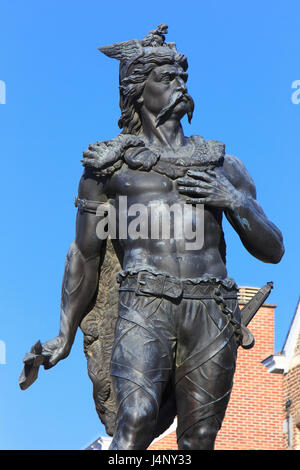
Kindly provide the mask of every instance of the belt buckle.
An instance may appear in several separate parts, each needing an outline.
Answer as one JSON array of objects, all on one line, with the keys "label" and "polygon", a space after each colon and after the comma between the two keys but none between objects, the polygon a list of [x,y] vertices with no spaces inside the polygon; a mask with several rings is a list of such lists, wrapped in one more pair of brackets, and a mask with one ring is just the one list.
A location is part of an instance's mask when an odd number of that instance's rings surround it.
[{"label": "belt buckle", "polygon": [[139,271],[137,277],[136,282],[135,291],[134,291],[136,295],[142,295],[142,292],[140,292],[140,285],[144,285],[147,284],[143,281],[141,279],[143,272],[141,271]]}]

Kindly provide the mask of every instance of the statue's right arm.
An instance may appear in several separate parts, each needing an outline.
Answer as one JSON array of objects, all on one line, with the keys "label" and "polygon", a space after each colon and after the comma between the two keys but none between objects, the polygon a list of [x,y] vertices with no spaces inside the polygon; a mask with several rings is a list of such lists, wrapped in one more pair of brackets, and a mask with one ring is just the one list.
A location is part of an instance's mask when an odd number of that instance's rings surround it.
[{"label": "statue's right arm", "polygon": [[[79,209],[77,213],[76,226],[76,234],[75,239],[70,247],[66,258],[65,267],[62,285],[61,300],[60,329],[58,336],[42,345],[44,354],[50,355],[50,358],[45,365],[45,368],[53,367],[59,360],[66,358],[69,354],[75,338],[76,332],[82,320],[87,313],[97,290],[100,265],[101,254],[105,248],[105,241],[98,238],[96,232],[96,226],[102,217],[96,215],[95,210],[90,211]],[[105,203],[107,199],[105,193],[105,178],[95,177],[91,171],[86,169],[79,183],[78,198],[81,200],[93,201],[101,203]]]}]

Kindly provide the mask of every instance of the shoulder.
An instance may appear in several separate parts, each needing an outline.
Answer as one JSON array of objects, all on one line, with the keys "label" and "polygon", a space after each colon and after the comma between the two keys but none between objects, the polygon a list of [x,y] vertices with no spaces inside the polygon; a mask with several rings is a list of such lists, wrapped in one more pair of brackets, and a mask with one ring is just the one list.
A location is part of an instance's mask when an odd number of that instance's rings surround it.
[{"label": "shoulder", "polygon": [[238,189],[244,190],[249,193],[252,197],[256,198],[256,189],[253,180],[250,175],[245,166],[240,159],[236,157],[231,155],[225,154],[222,167],[222,172],[234,186]]},{"label": "shoulder", "polygon": [[102,200],[108,188],[112,175],[121,168],[126,158],[126,154],[130,148],[133,150],[144,146],[143,141],[136,136],[127,134],[121,134],[110,140],[97,142],[89,145],[88,149],[83,152],[83,157],[82,162],[84,171],[79,183],[78,197],[89,200]]},{"label": "shoulder", "polygon": [[84,167],[92,169],[94,173],[100,176],[111,175],[116,171],[121,168],[125,152],[130,148],[144,145],[142,141],[136,136],[125,134],[120,134],[113,139],[106,141],[99,141],[94,144],[90,144],[87,150],[83,152],[83,158],[82,162]]},{"label": "shoulder", "polygon": [[101,201],[107,199],[105,195],[106,193],[106,189],[110,179],[110,176],[103,175],[105,176],[98,175],[90,168],[85,168],[79,182],[78,191],[78,198],[83,199],[94,201]]},{"label": "shoulder", "polygon": [[198,154],[211,159],[214,158],[219,160],[225,156],[225,144],[219,141],[215,140],[205,140],[202,136],[198,135],[193,135],[186,139],[188,141],[193,142],[194,145]]}]

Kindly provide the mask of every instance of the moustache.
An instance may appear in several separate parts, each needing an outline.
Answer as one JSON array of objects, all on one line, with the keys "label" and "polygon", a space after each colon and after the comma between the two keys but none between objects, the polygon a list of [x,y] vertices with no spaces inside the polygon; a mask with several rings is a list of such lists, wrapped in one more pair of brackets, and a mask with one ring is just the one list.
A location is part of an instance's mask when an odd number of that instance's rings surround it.
[{"label": "moustache", "polygon": [[175,106],[182,101],[186,101],[187,103],[187,111],[188,121],[190,124],[193,116],[194,106],[194,102],[192,98],[187,92],[180,90],[174,92],[171,96],[169,101],[165,107],[159,113],[156,118],[156,127],[157,127],[163,123],[166,119]]}]

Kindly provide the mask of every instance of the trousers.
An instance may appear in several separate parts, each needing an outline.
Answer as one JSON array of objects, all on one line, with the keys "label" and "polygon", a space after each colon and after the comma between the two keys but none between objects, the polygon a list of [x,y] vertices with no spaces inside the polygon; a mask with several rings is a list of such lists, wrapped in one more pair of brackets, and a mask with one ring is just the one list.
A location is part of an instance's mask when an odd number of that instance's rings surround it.
[{"label": "trousers", "polygon": [[[157,417],[166,390],[171,388],[175,394],[178,421],[177,430],[177,439],[179,448],[190,448],[186,443],[187,438],[209,422],[213,441],[222,423],[232,388],[239,338],[240,311],[237,300],[237,288],[214,280],[209,280],[196,282],[165,279],[166,292],[162,291],[160,277],[147,273],[142,280],[137,273],[126,277],[121,282],[119,296],[119,311],[112,354],[110,371],[113,381],[118,406],[117,425],[122,427],[122,422],[118,421],[118,416],[124,416],[124,407],[132,403],[132,398],[136,392],[141,398],[141,391],[152,412]],[[201,448],[201,444],[193,443],[194,448]],[[142,289],[138,290],[141,283]]]}]

